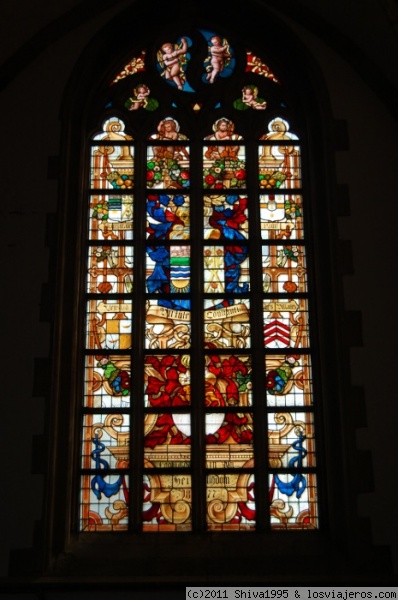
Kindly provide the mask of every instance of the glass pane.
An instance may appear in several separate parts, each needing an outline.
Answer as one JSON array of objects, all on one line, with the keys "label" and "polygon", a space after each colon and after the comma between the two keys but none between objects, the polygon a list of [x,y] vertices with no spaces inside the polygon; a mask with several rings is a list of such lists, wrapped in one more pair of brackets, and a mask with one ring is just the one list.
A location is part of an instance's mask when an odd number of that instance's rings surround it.
[{"label": "glass pane", "polygon": [[190,292],[190,246],[173,246],[168,247],[164,246],[147,246],[146,269],[146,288],[149,293],[178,293],[182,294]]},{"label": "glass pane", "polygon": [[282,297],[263,301],[264,333],[264,344],[266,348],[284,348],[288,347],[295,348],[309,347],[309,329],[307,301],[305,298],[288,299]]},{"label": "glass pane", "polygon": [[305,355],[292,354],[290,355],[270,355],[265,357],[266,379],[266,389],[267,405],[271,407],[308,406],[312,406],[312,389],[311,366],[310,355]]},{"label": "glass pane", "polygon": [[142,83],[138,83],[132,90],[130,96],[125,99],[124,105],[127,110],[132,111],[143,109],[149,111],[154,111],[159,107],[159,103],[157,99],[150,95],[151,91],[147,85]]},{"label": "glass pane", "polygon": [[86,341],[88,349],[107,349],[112,350],[127,349],[131,347],[132,305],[131,300],[123,300],[122,302],[112,299],[107,299],[106,302],[103,300],[89,300],[87,304],[87,332]]},{"label": "glass pane", "polygon": [[238,143],[231,143],[231,140],[242,140],[242,136],[235,133],[235,125],[231,120],[224,118],[220,118],[213,125],[213,134],[206,136],[205,140],[209,140],[212,143],[203,147],[203,184],[204,188],[213,189],[218,189],[241,188],[246,186],[246,171],[245,148]]},{"label": "glass pane", "polygon": [[304,474],[299,472],[297,473],[276,473],[269,476],[270,517],[272,529],[290,529],[294,530],[309,529],[318,529],[317,489],[316,484],[316,475],[311,473]]},{"label": "glass pane", "polygon": [[262,251],[263,279],[263,291],[266,293],[280,293],[293,294],[297,292],[304,293],[308,291],[307,286],[305,251],[304,246],[292,245],[278,245],[276,246],[263,246]]},{"label": "glass pane", "polygon": [[188,474],[161,474],[148,472],[144,477],[143,482],[143,531],[154,531],[158,532],[177,531],[191,531],[191,507],[192,495],[191,476]]},{"label": "glass pane", "polygon": [[155,189],[181,189],[188,188],[190,184],[189,159],[189,152],[187,146],[170,146],[161,145],[148,147],[147,175],[147,187]]},{"label": "glass pane", "polygon": [[130,435],[129,416],[118,414],[89,414],[84,416],[82,450],[82,467],[95,469],[94,473],[82,475],[81,500],[81,530],[97,530],[101,531],[122,530],[127,529],[128,508],[127,504],[129,495],[128,484],[128,477],[122,470],[115,474],[107,469],[127,469],[129,464],[129,443]]},{"label": "glass pane", "polygon": [[165,240],[169,239],[184,240],[189,239],[190,229],[190,213],[189,196],[180,194],[150,194],[147,199],[147,207],[146,230],[148,239],[154,239]]},{"label": "glass pane", "polygon": [[119,194],[117,195],[92,195],[90,199],[89,236],[89,240],[131,240],[133,237],[133,195]]},{"label": "glass pane", "polygon": [[89,250],[87,280],[87,292],[104,294],[111,293],[130,293],[133,288],[133,250],[132,246],[90,246]]},{"label": "glass pane", "polygon": [[[94,469],[114,469],[127,468],[129,464],[129,460],[130,422],[128,414],[86,414],[83,421],[82,460],[82,467]],[[101,489],[100,483],[98,489]]]},{"label": "glass pane", "polygon": [[207,478],[207,530],[250,531],[255,528],[255,508],[254,485],[254,475],[249,473],[223,473],[221,474],[209,474]]},{"label": "glass pane", "polygon": [[101,131],[92,137],[93,140],[99,140],[103,141],[105,146],[109,143],[110,147],[113,143],[129,141],[133,139],[131,135],[125,133],[125,125],[123,121],[117,117],[113,116],[103,122]]},{"label": "glass pane", "polygon": [[176,348],[180,349],[190,347],[191,333],[191,325],[190,300],[164,300],[159,301],[153,300],[148,300],[146,304],[145,339],[145,347],[149,349],[169,349]]},{"label": "glass pane", "polygon": [[241,97],[235,99],[233,103],[234,108],[242,111],[250,109],[259,110],[264,110],[267,108],[267,104],[266,100],[262,97],[257,85],[250,84],[246,84],[242,89]]},{"label": "glass pane", "polygon": [[226,299],[224,300],[220,299],[214,300],[206,299],[204,302],[204,329],[205,345],[209,348],[246,348],[250,347],[251,340],[250,335],[250,303],[249,299],[236,300]]},{"label": "glass pane", "polygon": [[269,145],[265,146],[259,146],[259,183],[261,188],[265,190],[292,189],[301,187],[300,147],[296,146],[280,146]]},{"label": "glass pane", "polygon": [[131,378],[131,361],[130,357],[121,355],[88,355],[86,359],[84,390],[84,406],[91,408],[128,408],[130,404]]},{"label": "glass pane", "polygon": [[189,147],[185,144],[179,144],[175,142],[178,140],[187,140],[186,136],[180,132],[180,127],[178,122],[171,117],[167,117],[158,124],[158,132],[150,136],[150,139],[155,139],[160,141],[157,145],[149,146],[147,150],[147,187],[155,189],[172,189],[181,190],[189,187],[190,182],[189,163]]},{"label": "glass pane", "polygon": [[298,140],[297,136],[289,132],[290,126],[286,120],[278,117],[272,120],[268,126],[269,133],[262,136],[260,140],[268,140],[268,145],[259,145],[259,186],[265,190],[272,189],[276,190],[280,188],[297,188],[301,186],[300,146],[296,144],[288,144],[288,140]]},{"label": "glass pane", "polygon": [[146,415],[145,421],[144,458],[146,467],[154,467],[161,468],[190,466],[191,454],[191,419],[189,413],[181,413],[151,414]]},{"label": "glass pane", "polygon": [[268,195],[260,195],[260,207],[261,235],[262,239],[278,240],[283,237],[287,239],[303,239],[304,235],[302,213],[302,196],[296,195],[266,194]]},{"label": "glass pane", "polygon": [[268,414],[269,461],[270,467],[275,468],[283,467],[288,468],[311,467],[315,466],[315,452],[314,433],[313,414],[306,412],[278,412]]},{"label": "glass pane", "polygon": [[271,72],[269,68],[262,60],[262,59],[255,55],[253,53],[251,50],[246,50],[247,60],[246,68],[246,72],[252,72],[265,78],[269,78],[276,83],[280,83],[279,82],[275,75]]},{"label": "glass pane", "polygon": [[253,417],[251,413],[231,413],[212,413],[206,414],[206,466],[209,468],[224,468],[228,467],[234,469],[248,466],[248,462],[253,460]]},{"label": "glass pane", "polygon": [[126,193],[131,192],[134,186],[134,149],[132,144],[121,144],[121,142],[128,142],[133,138],[124,131],[125,127],[124,123],[116,117],[112,117],[103,123],[103,132],[98,134],[93,139],[104,142],[98,145],[94,145],[91,150],[90,187],[96,189],[109,189],[126,190],[120,193]]},{"label": "glass pane", "polygon": [[201,30],[201,34],[205,37],[208,44],[208,53],[206,58],[203,63],[204,67],[204,74],[202,78],[203,81],[209,84],[213,84],[219,77],[224,78],[229,77],[235,69],[235,63],[234,52],[227,39],[219,35],[214,32],[210,32],[205,30]]},{"label": "glass pane", "polygon": [[248,211],[247,209],[248,197],[235,194],[221,195],[213,194],[204,196],[204,238],[207,240],[238,240],[247,239],[248,235]]},{"label": "glass pane", "polygon": [[145,385],[144,398],[145,406],[159,407],[166,406],[188,406],[191,401],[190,372],[190,355],[168,355],[147,355],[145,358]]},{"label": "glass pane", "polygon": [[114,84],[126,77],[136,74],[134,73],[145,71],[145,57],[146,51],[142,50],[140,54],[129,61],[119,73],[112,82]]},{"label": "glass pane", "polygon": [[128,475],[112,474],[103,478],[98,475],[83,475],[81,479],[80,506],[80,531],[98,531],[102,532],[117,531],[126,531],[128,527],[128,509],[129,487],[129,479]]},{"label": "glass pane", "polygon": [[234,244],[234,246],[204,246],[204,289],[205,293],[247,293],[249,290],[249,283],[250,279],[249,268],[248,250],[247,246]]},{"label": "glass pane", "polygon": [[94,146],[92,149],[92,160],[90,186],[95,189],[110,189],[125,190],[125,193],[131,192],[134,185],[133,179],[134,175],[133,164],[133,146],[105,145],[102,146]]},{"label": "glass pane", "polygon": [[222,144],[218,146],[214,145],[208,147],[204,149],[203,160],[203,187],[206,189],[218,190],[238,188],[246,188],[246,169],[245,150],[243,146]]},{"label": "glass pane", "polygon": [[251,355],[223,355],[213,354],[205,356],[205,403],[206,407],[215,408],[225,406],[250,406],[252,403],[252,384],[251,379],[252,375],[251,360]]}]

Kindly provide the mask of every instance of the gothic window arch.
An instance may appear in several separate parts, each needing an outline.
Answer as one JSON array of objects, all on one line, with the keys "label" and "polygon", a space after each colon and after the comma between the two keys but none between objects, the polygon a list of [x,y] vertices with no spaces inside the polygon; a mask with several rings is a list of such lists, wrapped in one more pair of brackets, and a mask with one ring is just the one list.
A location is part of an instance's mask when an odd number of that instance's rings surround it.
[{"label": "gothic window arch", "polygon": [[87,145],[83,200],[86,227],[84,300],[81,304],[82,380],[80,464],[79,508],[76,519],[78,532],[149,532],[315,530],[320,528],[316,415],[320,405],[312,369],[316,344],[316,308],[311,291],[311,220],[308,215],[309,200],[306,127],[281,74],[271,67],[267,56],[218,29],[208,27],[163,33],[145,47],[132,48],[130,57],[114,73],[86,121]]}]

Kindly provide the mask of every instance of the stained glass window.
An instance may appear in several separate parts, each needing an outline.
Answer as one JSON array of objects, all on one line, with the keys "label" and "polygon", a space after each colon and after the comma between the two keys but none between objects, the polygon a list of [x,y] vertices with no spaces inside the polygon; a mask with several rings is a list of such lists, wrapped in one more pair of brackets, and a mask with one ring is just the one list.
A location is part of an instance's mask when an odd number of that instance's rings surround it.
[{"label": "stained glass window", "polygon": [[315,441],[317,405],[312,369],[315,308],[311,294],[308,248],[310,230],[305,185],[308,169],[304,159],[306,142],[295,108],[286,101],[283,80],[263,57],[216,31],[198,30],[159,40],[151,47],[138,50],[114,72],[94,135],[90,135],[83,201],[87,207],[86,252],[82,377],[79,530],[83,532],[126,532],[303,530],[319,528],[316,445]]}]

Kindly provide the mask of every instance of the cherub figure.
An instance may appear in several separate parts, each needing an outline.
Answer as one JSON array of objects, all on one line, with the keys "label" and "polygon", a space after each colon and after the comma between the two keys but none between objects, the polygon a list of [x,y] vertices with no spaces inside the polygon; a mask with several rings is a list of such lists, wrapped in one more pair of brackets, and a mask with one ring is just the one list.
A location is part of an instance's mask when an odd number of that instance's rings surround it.
[{"label": "cherub figure", "polygon": [[161,74],[168,80],[172,80],[176,85],[179,90],[183,90],[184,80],[184,74],[181,62],[188,49],[188,45],[185,38],[181,38],[181,47],[175,49],[172,43],[168,42],[164,43],[161,47],[159,62],[165,66],[165,71]]},{"label": "cherub figure", "polygon": [[142,107],[146,107],[148,103],[148,97],[150,93],[150,89],[144,84],[140,84],[133,91],[133,97],[129,98],[128,102],[131,103],[128,110],[136,110]]},{"label": "cherub figure", "polygon": [[262,110],[266,110],[267,105],[266,101],[258,98],[258,88],[255,86],[245,86],[242,91],[242,102],[248,106],[250,106],[255,109]]},{"label": "cherub figure", "polygon": [[209,71],[206,78],[209,83],[213,83],[218,75],[223,71],[226,61],[232,57],[232,56],[229,50],[229,45],[227,40],[223,45],[220,36],[214,36],[210,38],[211,46],[209,46],[210,57],[210,65],[208,68]]},{"label": "cherub figure", "polygon": [[158,101],[155,99],[150,97],[150,90],[148,86],[142,83],[136,86],[133,91],[133,96],[127,99],[125,103],[125,107],[130,111],[134,110],[138,110],[139,108],[143,108],[148,111],[153,111],[157,109],[159,105]]},{"label": "cherub figure", "polygon": [[[237,140],[242,138],[239,135],[234,133],[234,123],[230,120],[226,118],[220,118],[214,123],[213,128],[214,134],[206,137],[205,139],[212,140]],[[233,158],[236,159],[239,146],[227,145],[229,146],[209,146],[205,153],[205,157],[209,159],[215,159],[225,157]]]},{"label": "cherub figure", "polygon": [[250,108],[260,110],[265,110],[267,106],[267,102],[262,98],[258,97],[259,89],[254,85],[246,85],[242,90],[242,97],[235,100],[233,104],[234,108],[238,110],[246,110]]},{"label": "cherub figure", "polygon": [[[151,136],[152,139],[165,140],[177,140],[188,139],[182,134],[178,132],[180,128],[178,122],[174,119],[170,117],[165,117],[157,126],[158,133]],[[153,149],[155,159],[173,158],[177,159],[182,155],[189,159],[188,152],[184,146],[176,146],[154,146]]]}]

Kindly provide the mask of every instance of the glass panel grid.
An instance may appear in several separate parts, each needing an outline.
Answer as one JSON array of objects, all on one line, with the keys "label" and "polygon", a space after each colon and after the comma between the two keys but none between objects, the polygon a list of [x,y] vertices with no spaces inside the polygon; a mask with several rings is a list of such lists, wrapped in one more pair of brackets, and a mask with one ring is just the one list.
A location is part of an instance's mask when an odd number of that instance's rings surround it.
[{"label": "glass panel grid", "polygon": [[[206,526],[209,531],[254,531],[256,527],[254,460],[265,472],[268,489],[256,489],[257,496],[268,497],[269,511],[265,519],[271,530],[318,528],[315,445],[306,246],[304,240],[301,145],[285,118],[274,118],[258,142],[256,171],[246,157],[246,142],[229,118],[218,118],[200,145],[189,141],[175,118],[168,116],[158,122],[149,138],[137,142],[144,159],[138,170],[135,164],[135,145],[122,120],[113,116],[104,122],[100,133],[94,136],[90,151],[88,233],[86,272],[86,326],[81,463],[80,524],[81,531],[127,531],[129,504],[142,503],[142,531],[190,531],[199,525],[193,522],[192,491],[195,475],[193,458],[202,446],[206,482]],[[180,83],[159,71],[176,90],[190,91],[183,60],[190,58],[187,39],[181,37],[177,45]],[[205,83],[210,86],[217,77],[228,77],[236,62],[222,74],[216,71],[214,53],[221,38],[207,34],[209,53]],[[241,112],[249,108],[261,110],[267,105],[254,86],[248,86],[233,106]],[[134,489],[129,490],[129,465],[133,436],[138,434],[142,440],[142,472],[133,474]],[[160,103],[144,98],[125,108],[153,111]],[[266,437],[267,451],[264,456],[255,455],[257,432]],[[136,311],[144,317],[139,325],[133,318],[133,296],[146,303]],[[252,380],[254,366],[265,368],[253,391]],[[190,189],[192,169],[202,189]],[[135,180],[146,164],[146,184]],[[191,381],[199,382],[196,369],[202,365],[200,386],[194,387]],[[202,157],[202,166],[191,164],[191,156]],[[133,224],[134,206],[139,202],[138,222]],[[203,439],[199,441],[197,423],[200,415]],[[266,423],[255,424],[259,414],[265,415]],[[249,248],[261,248],[259,255],[249,254]],[[141,408],[139,421],[134,417],[138,402]],[[133,244],[133,227],[140,233]],[[134,342],[142,340],[142,348],[137,350]],[[253,225],[249,232],[249,207]],[[262,307],[256,316],[250,311]]]}]

